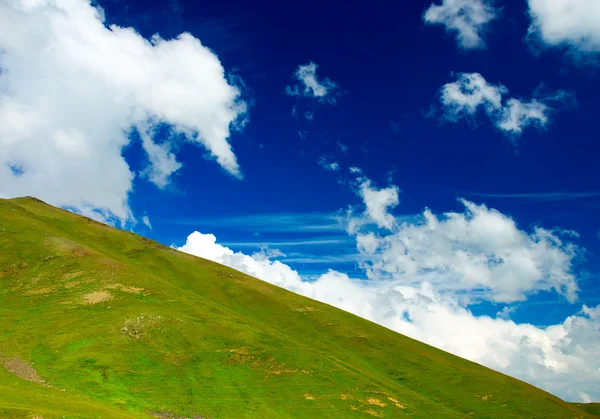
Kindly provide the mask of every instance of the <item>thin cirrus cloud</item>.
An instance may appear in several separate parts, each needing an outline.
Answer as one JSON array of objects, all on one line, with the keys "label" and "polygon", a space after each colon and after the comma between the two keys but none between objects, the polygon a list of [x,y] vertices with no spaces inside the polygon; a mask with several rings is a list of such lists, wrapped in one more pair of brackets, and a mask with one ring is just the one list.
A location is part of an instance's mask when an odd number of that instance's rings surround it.
[{"label": "thin cirrus cloud", "polygon": [[521,201],[550,202],[557,202],[569,200],[576,200],[597,198],[600,197],[600,191],[584,191],[582,192],[548,192],[526,193],[495,193],[473,192],[461,192],[463,195],[514,200]]},{"label": "thin cirrus cloud", "polygon": [[260,248],[264,247],[268,248],[287,247],[315,246],[330,245],[337,245],[347,243],[349,238],[345,237],[341,238],[339,237],[335,236],[332,238],[326,238],[311,240],[297,240],[289,241],[291,240],[281,241],[248,241],[242,242],[238,241],[234,242],[223,242],[222,244],[226,246],[237,247],[255,247]]},{"label": "thin cirrus cloud", "polygon": [[133,218],[128,202],[134,176],[121,152],[132,140],[129,133],[139,130],[149,166],[141,174],[161,189],[169,183],[171,175],[182,167],[168,143],[160,143],[153,135],[156,124],[168,124],[176,135],[207,149],[209,153],[227,172],[240,178],[241,171],[235,155],[228,141],[231,131],[241,127],[247,118],[247,106],[238,87],[229,83],[225,71],[216,55],[188,32],[167,41],[156,35],[146,40],[133,29],[104,24],[104,11],[83,0],[41,1],[8,0],[0,2],[0,50],[2,55],[0,77],[0,193],[5,196],[33,195],[59,206],[67,207],[96,218],[115,218],[124,222]]},{"label": "thin cirrus cloud", "polygon": [[[463,200],[464,212],[437,215],[426,209],[418,219],[389,221],[390,211],[398,202],[393,198],[395,186],[378,189],[367,179],[358,179],[356,191],[363,201],[362,210],[348,216],[362,218],[349,233],[356,242],[358,255],[352,256],[367,275],[368,280],[362,280],[331,269],[308,281],[283,261],[273,260],[260,252],[250,255],[232,250],[218,243],[214,235],[193,232],[179,249],[226,265],[297,293],[348,311],[406,335],[529,382],[568,400],[588,401],[600,398],[600,337],[597,332],[600,322],[600,307],[581,306],[580,310],[559,323],[545,327],[516,323],[509,318],[516,309],[512,303],[525,300],[542,290],[552,292],[573,303],[577,298],[575,262],[582,249],[568,240],[574,237],[562,231],[548,230],[539,227],[530,232],[520,229],[510,217],[488,207]],[[476,316],[467,308],[474,300],[502,304],[496,317]],[[364,193],[363,189],[386,192],[386,200],[376,194]],[[373,225],[385,227],[375,231],[368,229]]]},{"label": "thin cirrus cloud", "polygon": [[528,39],[543,47],[554,48],[565,48],[578,57],[600,53],[600,3],[596,0],[528,0],[528,10],[531,21],[528,33]]},{"label": "thin cirrus cloud", "polygon": [[445,119],[453,123],[464,118],[471,119],[475,117],[480,110],[484,111],[495,126],[502,132],[513,137],[519,136],[528,127],[546,128],[549,124],[551,114],[556,111],[557,107],[564,107],[574,102],[573,95],[561,90],[551,94],[542,95],[534,91],[534,98],[526,100],[506,96],[510,93],[506,87],[500,84],[490,84],[480,73],[459,73],[456,81],[445,84],[440,90],[440,99]]},{"label": "thin cirrus cloud", "polygon": [[488,0],[442,0],[441,4],[433,4],[427,9],[423,15],[423,19],[425,23],[433,25],[440,25],[444,26],[446,31],[454,35],[458,46],[463,49],[481,49],[485,47],[485,42],[484,37],[488,27],[489,23],[497,17],[499,11],[492,6],[492,2]]},{"label": "thin cirrus cloud", "polygon": [[169,218],[162,220],[166,223],[171,224],[192,226],[196,228],[208,227],[217,228],[228,228],[236,231],[255,232],[302,232],[306,233],[313,232],[330,233],[335,232],[342,233],[344,230],[340,214],[336,213],[285,213],[220,216],[214,216],[187,218]]},{"label": "thin cirrus cloud", "polygon": [[340,164],[332,160],[327,156],[323,155],[318,158],[317,162],[320,167],[327,171],[331,171],[336,172],[340,170]]}]

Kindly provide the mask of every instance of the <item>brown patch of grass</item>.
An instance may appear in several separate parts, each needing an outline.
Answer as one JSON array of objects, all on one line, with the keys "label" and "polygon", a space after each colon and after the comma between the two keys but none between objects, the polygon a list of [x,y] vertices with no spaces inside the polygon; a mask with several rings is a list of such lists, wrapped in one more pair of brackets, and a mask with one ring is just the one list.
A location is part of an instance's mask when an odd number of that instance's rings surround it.
[{"label": "brown patch of grass", "polygon": [[392,402],[395,406],[401,409],[406,409],[406,407],[396,399],[393,397],[388,397],[388,400]]},{"label": "brown patch of grass", "polygon": [[343,400],[352,400],[356,398],[350,394],[341,393],[340,395],[340,399]]},{"label": "brown patch of grass", "polygon": [[113,296],[109,293],[104,291],[96,291],[91,293],[84,295],[83,297],[85,305],[86,304],[92,305],[95,304],[111,300]]},{"label": "brown patch of grass", "polygon": [[270,366],[267,370],[267,374],[272,375],[277,375],[293,373],[297,373],[299,370],[298,368],[294,369],[288,369],[284,368],[284,364],[279,365],[281,366]]},{"label": "brown patch of grass", "polygon": [[25,293],[25,295],[44,295],[49,294],[57,289],[51,285],[50,287],[46,287],[36,288],[30,290]]},{"label": "brown patch of grass", "polygon": [[227,352],[234,353],[244,355],[249,355],[250,353],[248,348],[246,347],[241,347],[243,348],[239,348],[227,349],[219,350],[220,353],[222,351]]},{"label": "brown patch of grass", "polygon": [[483,401],[486,401],[492,398],[494,396],[491,394],[487,395],[474,395],[474,397],[479,398]]},{"label": "brown patch of grass", "polygon": [[371,398],[366,399],[366,403],[370,404],[371,405],[375,405],[381,407],[385,407],[388,405],[379,399],[371,397]]},{"label": "brown patch of grass", "polygon": [[79,277],[85,273],[82,271],[78,271],[76,272],[65,273],[63,276],[63,279],[68,280],[74,279]]},{"label": "brown patch of grass", "polygon": [[305,307],[294,308],[294,311],[303,312],[309,312],[318,311],[318,309],[309,306],[305,306]]},{"label": "brown patch of grass", "polygon": [[126,287],[121,287],[121,290],[124,292],[132,294],[140,294],[143,290],[144,292],[144,288],[141,288],[132,286],[128,286]]},{"label": "brown patch of grass", "polygon": [[311,395],[309,394],[311,393],[304,393],[304,395],[303,395],[306,400],[315,400],[315,398]]},{"label": "brown patch of grass", "polygon": [[140,294],[143,290],[144,292],[144,288],[142,288],[131,286],[125,286],[121,284],[117,283],[115,284],[109,284],[105,286],[105,288],[110,289],[118,289],[124,292],[132,294]]},{"label": "brown patch of grass", "polygon": [[98,253],[73,241],[62,237],[51,237],[46,240],[46,244],[52,247],[62,255],[59,256],[76,257],[84,257],[94,255]]},{"label": "brown patch of grass", "polygon": [[382,394],[384,395],[389,396],[389,393],[388,393],[384,391],[369,390],[365,390],[366,393]]},{"label": "brown patch of grass", "polygon": [[70,289],[80,285],[89,283],[93,282],[93,279],[88,279],[86,280],[79,280],[70,282],[65,284],[64,287],[66,289]]},{"label": "brown patch of grass", "polygon": [[195,415],[192,417],[179,416],[173,413],[169,412],[148,412],[149,415],[160,419],[208,419],[203,416],[197,415]]},{"label": "brown patch of grass", "polygon": [[371,416],[378,417],[382,417],[384,416],[383,413],[375,411],[376,410],[371,409],[367,409],[363,411]]},{"label": "brown patch of grass", "polygon": [[40,384],[46,385],[46,382],[39,376],[37,372],[30,363],[24,361],[17,357],[8,357],[6,358],[2,358],[1,361],[4,368],[10,373],[18,377],[28,381]]},{"label": "brown patch of grass", "polygon": [[130,319],[126,320],[124,327],[121,328],[121,333],[126,336],[132,338],[138,339],[142,339],[146,332],[151,329],[158,327],[164,320],[161,316],[157,315],[151,315],[146,314]]}]

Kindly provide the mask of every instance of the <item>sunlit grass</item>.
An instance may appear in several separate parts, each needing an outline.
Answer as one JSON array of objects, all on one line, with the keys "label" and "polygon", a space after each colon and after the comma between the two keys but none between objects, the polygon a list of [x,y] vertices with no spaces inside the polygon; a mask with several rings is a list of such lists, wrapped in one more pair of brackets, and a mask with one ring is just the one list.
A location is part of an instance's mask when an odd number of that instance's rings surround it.
[{"label": "sunlit grass", "polygon": [[[527,384],[400,335],[365,320],[250,277],[226,267],[182,253],[133,234],[121,231],[46,205],[33,199],[0,200],[0,359],[20,359],[23,371],[0,367],[0,417],[149,417],[264,418],[393,417],[494,417],[561,418],[592,417],[594,406],[586,406],[587,412]],[[25,379],[31,367],[44,383]]]}]

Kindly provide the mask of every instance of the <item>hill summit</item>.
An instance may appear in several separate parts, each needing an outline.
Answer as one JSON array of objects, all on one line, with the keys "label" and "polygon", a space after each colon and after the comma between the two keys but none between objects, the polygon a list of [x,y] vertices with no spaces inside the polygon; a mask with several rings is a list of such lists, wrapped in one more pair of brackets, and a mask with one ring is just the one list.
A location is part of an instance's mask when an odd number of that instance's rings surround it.
[{"label": "hill summit", "polygon": [[351,314],[292,293],[213,262],[185,254],[129,232],[122,231],[51,206],[31,197],[0,201],[0,418],[9,418],[303,418],[383,418],[406,417],[459,418],[584,418],[593,417],[597,405],[577,405],[565,402],[533,386],[406,337]]}]

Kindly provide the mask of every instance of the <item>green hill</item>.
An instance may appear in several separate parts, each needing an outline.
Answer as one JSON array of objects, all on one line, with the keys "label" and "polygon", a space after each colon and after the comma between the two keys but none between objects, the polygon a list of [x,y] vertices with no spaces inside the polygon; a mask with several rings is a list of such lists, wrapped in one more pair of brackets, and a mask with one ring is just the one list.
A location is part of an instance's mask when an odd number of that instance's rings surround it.
[{"label": "green hill", "polygon": [[0,417],[55,418],[89,417],[116,418],[337,418],[410,417],[445,418],[471,417],[584,418],[594,416],[594,408],[585,410],[520,381],[436,349],[332,307],[289,292],[223,266],[172,249],[139,236],[121,231],[29,198],[0,201],[0,364]]}]

